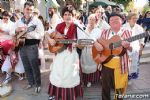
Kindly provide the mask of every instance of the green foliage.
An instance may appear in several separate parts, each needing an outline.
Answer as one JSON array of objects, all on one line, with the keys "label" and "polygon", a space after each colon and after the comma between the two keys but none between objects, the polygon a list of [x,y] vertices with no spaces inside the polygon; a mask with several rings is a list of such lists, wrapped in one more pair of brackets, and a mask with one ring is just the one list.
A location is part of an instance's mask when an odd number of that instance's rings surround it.
[{"label": "green foliage", "polygon": [[129,2],[134,1],[132,0],[112,0],[115,2],[119,4],[123,4],[125,8],[128,6]]},{"label": "green foliage", "polygon": [[134,0],[113,0],[113,2],[115,2],[119,4],[123,4],[126,11],[132,10],[134,7]]},{"label": "green foliage", "polygon": [[142,12],[143,14],[148,11],[150,11],[150,7],[147,3],[147,5],[145,5]]},{"label": "green foliage", "polygon": [[126,7],[126,9],[125,7],[126,11],[128,11],[132,10],[132,12],[135,8],[134,7],[134,2],[132,1],[130,1]]}]

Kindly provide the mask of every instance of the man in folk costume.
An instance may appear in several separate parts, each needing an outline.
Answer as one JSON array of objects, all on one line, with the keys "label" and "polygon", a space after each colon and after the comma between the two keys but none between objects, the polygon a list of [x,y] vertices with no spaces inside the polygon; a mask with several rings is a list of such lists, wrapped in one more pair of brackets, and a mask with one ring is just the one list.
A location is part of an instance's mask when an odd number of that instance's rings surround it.
[{"label": "man in folk costume", "polygon": [[43,38],[44,34],[44,28],[42,23],[38,18],[34,17],[33,18],[33,14],[34,4],[32,2],[28,2],[28,0],[24,5],[24,10],[23,8],[24,14],[24,16],[16,22],[16,33],[19,34],[21,32],[29,29],[29,27],[33,27],[31,26],[34,25],[36,26],[34,30],[34,28],[29,32],[25,34],[25,40],[24,47],[23,45],[20,49],[20,53],[21,57],[24,67],[28,82],[28,85],[23,89],[29,89],[35,86],[35,92],[38,93],[40,92],[41,88],[41,77],[39,65],[38,54],[38,46],[41,39]]},{"label": "man in folk costume", "polygon": [[[127,51],[132,51],[132,49],[129,42],[125,41],[123,41],[122,40],[121,45],[124,49],[125,53],[121,56],[114,56],[112,59],[105,63],[102,63],[102,69],[101,73],[102,79],[102,100],[111,100],[110,91],[111,93],[111,88],[114,88],[115,90],[115,99],[117,99],[118,94],[124,95],[126,88],[128,84],[128,56]],[[122,17],[118,14],[112,13],[109,19],[109,23],[111,27],[112,28],[102,31],[101,38],[108,39],[109,39],[115,35],[119,35],[122,39],[128,38],[132,35],[131,34],[129,31],[122,28]],[[104,49],[102,44],[97,41],[94,45],[98,51],[103,51]]]},{"label": "man in folk costume", "polygon": [[[49,94],[49,100],[74,100],[78,99],[75,97],[79,96],[82,96],[83,94],[82,88],[80,84],[80,79],[79,70],[80,72],[79,63],[79,57],[77,51],[75,47],[79,47],[79,45],[75,43],[71,44],[65,44],[63,48],[59,51],[57,52],[55,57],[53,60],[53,62],[50,67],[51,70],[49,78],[50,81],[49,86],[48,92]],[[76,25],[73,22],[73,9],[71,8],[66,7],[62,9],[62,16],[64,20],[65,21],[61,23],[56,26],[56,31],[55,36],[58,38],[73,39],[73,40],[78,38],[77,36],[78,34]],[[53,38],[50,38],[48,39],[51,46],[55,46],[56,42]],[[52,35],[52,34],[53,33],[49,34]]]},{"label": "man in folk costume", "polygon": [[[129,80],[136,79],[138,78],[139,72],[139,57],[142,53],[143,48],[144,44],[144,39],[140,39],[140,40],[133,41],[131,44],[132,48],[133,48],[131,53],[128,55],[130,55],[129,58],[130,56],[131,65],[129,69]],[[138,17],[139,16],[135,13],[129,13],[129,14],[127,18],[128,22],[127,23],[123,25],[123,27],[131,31],[132,32],[132,36],[134,36],[140,34],[144,32],[144,30],[140,25],[136,24]],[[130,83],[133,81],[129,81]]]}]

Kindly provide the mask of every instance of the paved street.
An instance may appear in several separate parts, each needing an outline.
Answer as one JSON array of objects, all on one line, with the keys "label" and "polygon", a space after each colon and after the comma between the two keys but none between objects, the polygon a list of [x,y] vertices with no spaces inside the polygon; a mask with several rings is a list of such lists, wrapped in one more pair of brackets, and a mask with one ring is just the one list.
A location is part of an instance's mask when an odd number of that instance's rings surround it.
[{"label": "paved street", "polygon": [[[23,90],[23,87],[26,85],[27,81],[25,80],[21,80],[23,81],[18,80],[18,77],[13,77],[13,79],[10,83],[13,87],[13,91],[10,95],[10,96],[4,98],[0,98],[0,100],[47,100],[48,98],[47,90],[49,79],[49,66],[51,63],[54,56],[47,51],[45,51],[46,65],[46,70],[42,70],[41,74],[42,80],[42,91],[38,94],[34,93],[34,88],[29,90]],[[150,100],[150,60],[149,62],[150,56],[150,51],[149,53],[150,44],[146,44],[148,45],[146,46],[143,54],[141,63],[140,68],[140,77],[136,80],[133,81],[131,85],[129,85],[127,90],[127,94],[131,94],[142,95],[142,96],[146,95],[146,97],[142,97],[139,99],[133,99],[129,98],[125,100]],[[92,84],[92,86],[90,88],[84,87],[84,94],[83,99],[79,98],[78,100],[101,100],[101,84],[99,83],[97,84]],[[1,82],[4,78],[4,75],[0,74],[0,80]],[[112,98],[113,96],[113,91],[112,93]],[[148,61],[145,60],[149,59],[148,60]]]},{"label": "paved street", "polygon": [[[19,81],[16,76],[12,79],[14,80],[10,82],[13,87],[13,91],[10,96],[4,98],[0,98],[0,100],[47,100],[48,97],[47,92],[48,83],[49,75],[49,71],[42,73],[42,89],[41,93],[38,94],[34,93],[34,89],[26,90],[21,89],[26,85],[27,81],[25,80]],[[148,64],[142,64],[140,67],[140,75],[139,79],[132,81],[134,82],[130,85],[129,86],[127,90],[127,94],[131,94],[135,93],[140,94],[147,94],[149,95],[149,99],[148,98],[142,99],[144,100],[150,100],[150,70],[150,63],[146,63]],[[84,96],[82,100],[101,100],[101,85],[99,84],[92,84],[92,87],[88,88],[84,88]],[[4,76],[2,75],[0,75],[0,80],[2,80]],[[47,70],[48,68],[48,64],[50,63],[47,63]],[[127,100],[131,100],[133,99],[129,99]],[[140,100],[142,100],[141,99],[137,99]],[[77,99],[80,100],[82,99]]]}]

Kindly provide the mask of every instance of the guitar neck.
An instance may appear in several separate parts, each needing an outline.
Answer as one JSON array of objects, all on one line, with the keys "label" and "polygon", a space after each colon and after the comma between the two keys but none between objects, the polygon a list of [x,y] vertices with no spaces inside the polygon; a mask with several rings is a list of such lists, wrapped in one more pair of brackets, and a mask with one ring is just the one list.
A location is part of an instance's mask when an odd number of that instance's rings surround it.
[{"label": "guitar neck", "polygon": [[64,40],[56,39],[56,42],[59,43],[68,44],[72,44],[73,42],[77,42],[77,40],[67,39]]},{"label": "guitar neck", "polygon": [[63,39],[65,40],[61,39],[56,39],[57,44],[58,43],[67,44],[71,44],[75,42],[76,43],[82,45],[91,45],[95,42],[94,41],[93,39]]},{"label": "guitar neck", "polygon": [[110,45],[112,48],[116,48],[121,46],[121,42],[124,41],[133,42],[133,41],[141,39],[147,36],[149,36],[149,33],[148,32],[144,32],[144,33],[139,34],[131,37],[127,39],[119,41],[115,43],[113,43]]},{"label": "guitar neck", "polygon": [[143,38],[149,35],[148,34],[146,31],[145,33],[144,33],[137,35],[134,36],[127,39],[125,39],[125,41],[132,42],[136,40],[142,39]]}]

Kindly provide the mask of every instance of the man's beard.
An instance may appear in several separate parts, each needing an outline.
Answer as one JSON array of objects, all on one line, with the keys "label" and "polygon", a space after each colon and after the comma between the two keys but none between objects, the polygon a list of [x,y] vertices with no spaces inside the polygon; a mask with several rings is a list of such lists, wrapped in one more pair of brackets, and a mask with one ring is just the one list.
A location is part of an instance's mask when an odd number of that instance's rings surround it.
[{"label": "man's beard", "polygon": [[50,14],[49,12],[49,16],[51,19],[54,13],[52,11]]}]

